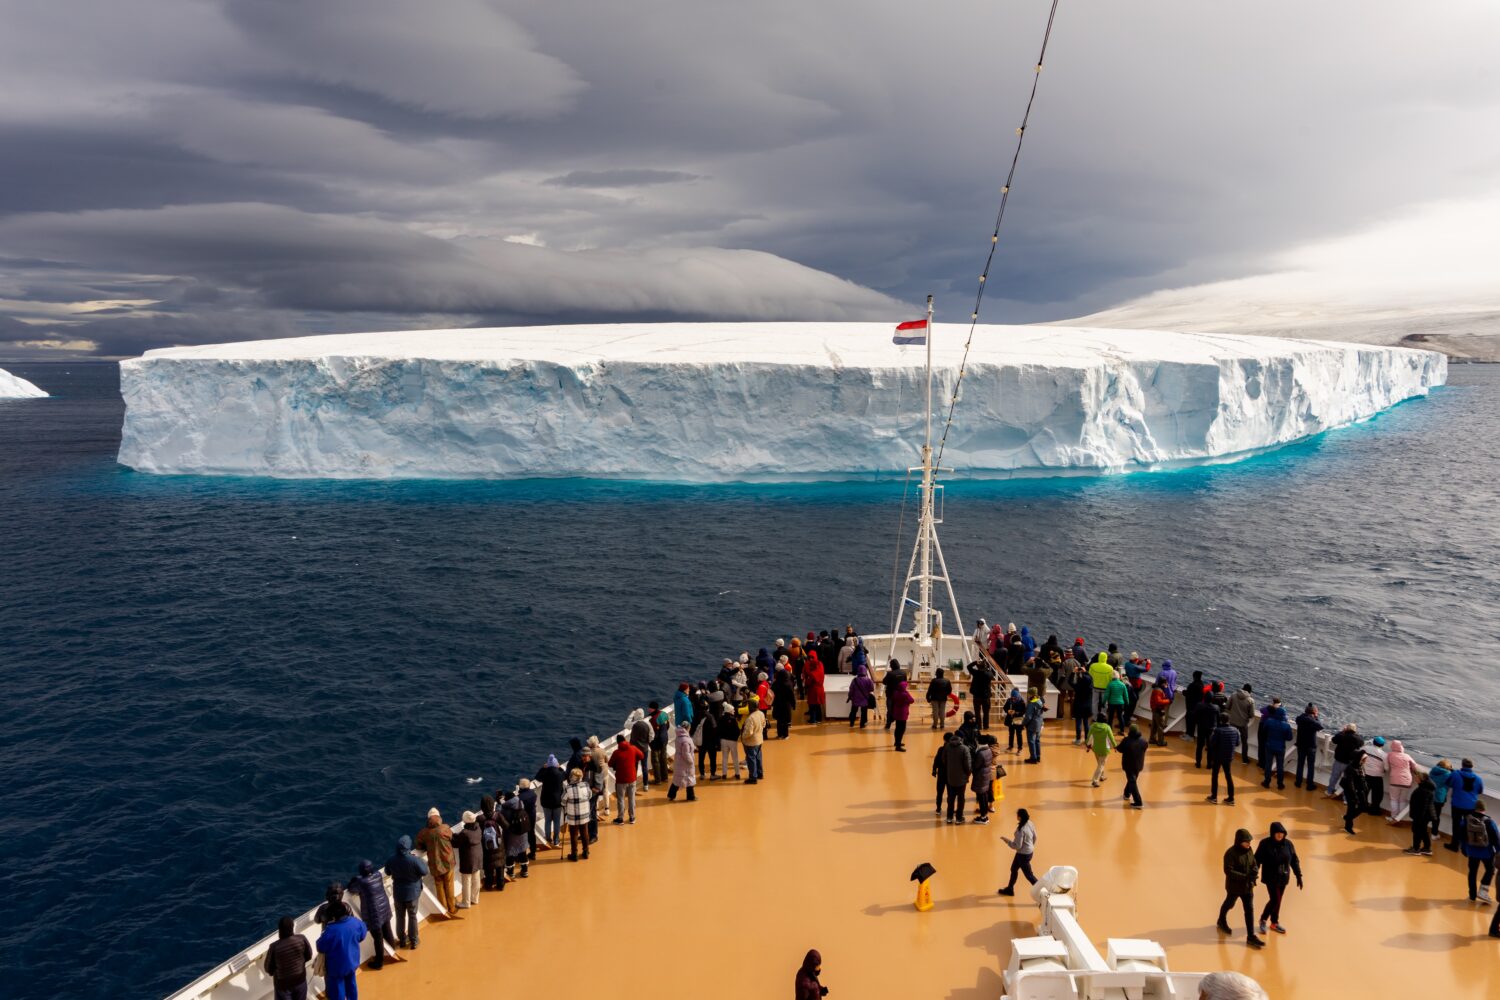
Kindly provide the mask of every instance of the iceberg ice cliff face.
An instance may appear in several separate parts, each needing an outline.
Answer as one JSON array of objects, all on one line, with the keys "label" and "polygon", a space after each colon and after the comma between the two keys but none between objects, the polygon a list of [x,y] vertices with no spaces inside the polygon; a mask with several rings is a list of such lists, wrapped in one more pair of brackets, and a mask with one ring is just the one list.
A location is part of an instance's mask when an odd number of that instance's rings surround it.
[{"label": "iceberg ice cliff face", "polygon": [[[700,481],[845,479],[897,472],[919,460],[925,348],[891,344],[892,323],[655,324],[435,331],[328,336],[152,351],[122,364],[122,389],[127,405],[119,462],[146,472],[342,478],[602,477]],[[1446,358],[1421,350],[1237,336],[1075,328],[986,326],[978,328],[943,461],[961,476],[1127,471],[1237,457],[1358,421],[1446,381]],[[939,325],[934,343],[934,433],[939,435],[960,364],[966,327]]]},{"label": "iceberg ice cliff face", "polygon": [[39,398],[46,398],[48,394],[35,385],[0,368],[0,400]]}]

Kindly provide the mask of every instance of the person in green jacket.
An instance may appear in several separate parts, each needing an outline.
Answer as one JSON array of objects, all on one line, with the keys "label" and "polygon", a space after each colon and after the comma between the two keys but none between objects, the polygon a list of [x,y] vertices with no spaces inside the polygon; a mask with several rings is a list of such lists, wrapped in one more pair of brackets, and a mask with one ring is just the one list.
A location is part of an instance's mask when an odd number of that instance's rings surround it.
[{"label": "person in green jacket", "polygon": [[1094,693],[1094,712],[1103,713],[1107,712],[1107,705],[1106,694],[1109,683],[1116,676],[1114,667],[1109,664],[1107,657],[1107,653],[1101,652],[1095,661],[1089,665],[1088,669],[1092,682]]},{"label": "person in green jacket", "polygon": [[1085,748],[1093,751],[1096,757],[1097,765],[1092,780],[1092,787],[1098,787],[1104,779],[1106,764],[1115,745],[1114,733],[1105,714],[1100,712],[1088,732]]},{"label": "person in green jacket", "polygon": [[1242,906],[1247,932],[1247,946],[1259,949],[1265,944],[1257,935],[1254,922],[1253,895],[1257,879],[1258,865],[1252,845],[1253,839],[1249,830],[1242,828],[1236,831],[1235,844],[1224,852],[1223,859],[1223,870],[1225,878],[1226,896],[1221,906],[1216,927],[1223,933],[1233,933],[1226,916],[1238,901]]},{"label": "person in green jacket", "polygon": [[1117,672],[1114,677],[1107,685],[1106,692],[1108,719],[1115,729],[1117,734],[1123,734],[1127,721],[1127,714],[1126,709],[1129,699],[1129,686]]}]

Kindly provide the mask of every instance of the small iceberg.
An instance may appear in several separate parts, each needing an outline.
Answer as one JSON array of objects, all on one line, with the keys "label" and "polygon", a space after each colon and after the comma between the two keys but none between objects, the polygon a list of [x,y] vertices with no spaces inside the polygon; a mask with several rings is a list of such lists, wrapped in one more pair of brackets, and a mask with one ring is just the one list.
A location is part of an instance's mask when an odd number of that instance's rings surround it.
[{"label": "small iceberg", "polygon": [[0,400],[39,398],[46,398],[48,394],[30,382],[12,374],[0,368]]}]

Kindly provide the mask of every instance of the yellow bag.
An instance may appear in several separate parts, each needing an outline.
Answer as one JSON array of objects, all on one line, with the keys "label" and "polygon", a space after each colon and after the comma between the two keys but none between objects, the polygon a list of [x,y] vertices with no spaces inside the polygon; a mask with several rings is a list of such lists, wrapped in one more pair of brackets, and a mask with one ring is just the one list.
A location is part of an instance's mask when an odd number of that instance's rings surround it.
[{"label": "yellow bag", "polygon": [[1004,793],[1003,779],[997,777],[993,781],[992,788],[993,800],[997,802],[1003,800],[1005,796]]}]

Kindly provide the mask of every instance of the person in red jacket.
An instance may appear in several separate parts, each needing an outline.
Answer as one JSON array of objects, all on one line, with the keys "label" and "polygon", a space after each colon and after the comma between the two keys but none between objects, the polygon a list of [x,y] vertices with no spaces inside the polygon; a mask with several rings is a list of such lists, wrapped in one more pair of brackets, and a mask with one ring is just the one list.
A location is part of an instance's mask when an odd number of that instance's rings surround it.
[{"label": "person in red jacket", "polygon": [[823,721],[826,698],[825,691],[825,669],[816,652],[809,649],[804,669],[805,699],[808,707],[807,722],[816,723]]},{"label": "person in red jacket", "polygon": [[1151,691],[1150,704],[1152,719],[1150,742],[1158,746],[1166,746],[1166,717],[1173,700],[1167,690],[1167,681],[1159,677]]},{"label": "person in red jacket", "polygon": [[627,802],[629,823],[634,824],[636,820],[636,787],[637,771],[643,764],[645,756],[629,739],[629,733],[622,733],[618,738],[616,748],[609,758],[608,763],[615,776],[618,805],[616,817],[613,822],[617,825],[627,822]]}]

